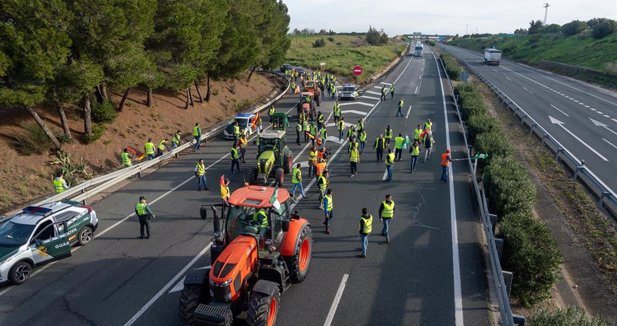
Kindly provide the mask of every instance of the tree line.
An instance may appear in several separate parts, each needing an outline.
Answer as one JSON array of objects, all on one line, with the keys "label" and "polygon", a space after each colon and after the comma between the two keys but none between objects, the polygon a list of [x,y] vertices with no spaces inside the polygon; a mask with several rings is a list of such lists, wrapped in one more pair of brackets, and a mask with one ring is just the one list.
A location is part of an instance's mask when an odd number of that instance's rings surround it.
[{"label": "tree line", "polygon": [[[250,69],[249,80],[257,67],[272,68],[282,63],[290,43],[287,34],[290,19],[286,5],[279,0],[1,0],[0,5],[0,107],[27,110],[57,149],[62,145],[36,112],[37,105],[52,105],[56,108],[65,136],[72,140],[64,109],[68,104],[82,107],[85,137],[92,136],[92,101],[109,101],[109,90],[123,95],[115,110],[122,111],[131,90],[137,87],[145,87],[148,91],[147,105],[151,105],[152,90],[164,88],[185,92],[187,96],[185,107],[193,106],[191,88],[195,85],[199,101],[210,101],[210,79],[235,78],[241,73]],[[202,96],[198,84],[205,80],[207,85],[206,94]]]},{"label": "tree line", "polygon": [[560,32],[565,36],[570,36],[578,34],[588,30],[593,38],[600,39],[605,37],[617,31],[617,21],[606,18],[594,18],[587,21],[574,20],[563,25],[555,24],[549,24],[545,25],[541,20],[532,21],[528,24],[530,25],[528,29],[519,28],[514,31],[515,34],[520,35],[524,35],[560,33]]}]

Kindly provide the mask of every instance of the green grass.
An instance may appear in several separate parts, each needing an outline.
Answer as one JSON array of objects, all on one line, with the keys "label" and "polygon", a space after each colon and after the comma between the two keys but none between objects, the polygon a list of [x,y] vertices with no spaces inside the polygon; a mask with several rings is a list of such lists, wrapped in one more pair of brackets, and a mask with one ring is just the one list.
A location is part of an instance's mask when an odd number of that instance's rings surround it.
[{"label": "green grass", "polygon": [[577,35],[566,37],[562,33],[515,36],[491,36],[487,37],[458,39],[450,42],[450,44],[480,51],[487,47],[494,46],[502,50],[505,57],[534,64],[544,60],[554,61],[588,68],[607,73],[617,73],[617,32],[599,40],[593,39],[587,31]]},{"label": "green grass", "polygon": [[[290,36],[291,40],[291,46],[286,55],[286,59],[290,64],[307,68],[316,69],[320,68],[320,63],[324,62],[326,71],[333,73],[339,76],[352,77],[352,68],[356,65],[360,65],[363,69],[363,73],[358,80],[360,82],[367,80],[367,78],[383,69],[399,55],[405,49],[405,44],[396,44],[391,42],[382,46],[372,46],[368,45],[363,41],[363,37],[343,35],[316,35],[314,36]],[[327,43],[324,47],[313,48],[312,44],[319,38],[323,38]],[[334,41],[329,40],[331,37]]]}]

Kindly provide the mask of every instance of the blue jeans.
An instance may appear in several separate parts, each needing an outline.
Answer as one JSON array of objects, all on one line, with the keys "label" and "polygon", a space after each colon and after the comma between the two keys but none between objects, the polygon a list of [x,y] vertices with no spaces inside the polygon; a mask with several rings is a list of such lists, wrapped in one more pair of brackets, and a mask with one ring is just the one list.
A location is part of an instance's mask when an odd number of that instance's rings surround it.
[{"label": "blue jeans", "polygon": [[391,218],[383,218],[383,227],[381,233],[384,237],[385,235],[388,240],[389,240],[389,225],[391,221]]},{"label": "blue jeans", "polygon": [[442,166],[442,171],[441,180],[445,182],[449,181],[448,180],[448,167],[446,166]]},{"label": "blue jeans", "polygon": [[386,166],[387,176],[386,181],[388,181],[388,182],[392,180],[392,165],[388,165]]},{"label": "blue jeans", "polygon": [[194,136],[196,143],[194,145],[194,150],[199,150],[200,148],[200,138],[202,137],[198,136]]},{"label": "blue jeans", "polygon": [[401,111],[401,106],[400,108],[399,106],[396,114],[396,116],[397,118],[400,114],[400,117],[403,117],[403,115]]},{"label": "blue jeans", "polygon": [[360,154],[362,154],[366,144],[366,142],[360,142]]},{"label": "blue jeans", "polygon": [[147,156],[147,160],[151,160],[155,158],[156,158],[156,154],[148,154]]},{"label": "blue jeans", "polygon": [[300,182],[298,183],[293,183],[292,192],[292,197],[295,198],[295,193],[297,188],[299,188],[301,193],[303,197],[306,197],[303,187],[302,183]]},{"label": "blue jeans", "polygon": [[366,256],[367,249],[368,243],[368,235],[365,235],[361,234],[361,241],[362,255]]},{"label": "blue jeans", "polygon": [[343,130],[339,130],[339,141],[341,141],[341,138],[342,140],[344,134]]},{"label": "blue jeans", "polygon": [[415,169],[415,167],[417,162],[418,156],[413,156],[412,154],[411,159],[411,171],[412,173]]},{"label": "blue jeans", "polygon": [[197,175],[198,186],[198,190],[202,190],[202,187],[205,191],[208,187],[207,186],[207,179],[205,173],[204,175],[198,176]]}]

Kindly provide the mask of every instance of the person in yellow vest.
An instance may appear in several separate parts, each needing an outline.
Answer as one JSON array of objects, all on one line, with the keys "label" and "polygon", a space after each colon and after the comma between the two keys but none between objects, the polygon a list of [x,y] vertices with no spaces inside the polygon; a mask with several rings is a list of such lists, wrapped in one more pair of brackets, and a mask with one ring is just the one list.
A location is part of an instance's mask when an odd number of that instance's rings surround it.
[{"label": "person in yellow vest", "polygon": [[147,143],[145,143],[144,148],[144,152],[147,158],[147,160],[151,160],[155,158],[156,156],[154,143],[152,143],[152,139],[150,138],[149,137]]},{"label": "person in yellow vest", "polygon": [[301,165],[299,162],[294,169],[293,167],[292,174],[292,198],[296,199],[295,198],[295,193],[297,188],[299,188],[302,196],[304,199],[306,196],[303,188],[302,179]]},{"label": "person in yellow vest", "polygon": [[324,122],[325,120],[324,114],[320,111],[318,111],[317,118],[317,129],[320,130],[323,128],[325,128]]},{"label": "person in yellow vest", "polygon": [[402,157],[402,151],[404,146],[405,138],[403,138],[401,133],[399,133],[399,134],[395,139],[395,160],[396,160],[400,161]]},{"label": "person in yellow vest", "polygon": [[418,141],[414,141],[412,145],[411,147],[410,145],[411,163],[410,162],[411,168],[411,172],[409,173],[413,173],[414,172],[417,161],[420,154],[420,146]]},{"label": "person in yellow vest", "polygon": [[238,141],[240,150],[240,157],[239,159],[243,162],[241,163],[245,163],[245,157],[247,149],[247,146],[248,142],[246,134],[242,134],[239,139]]},{"label": "person in yellow vest", "polygon": [[201,129],[199,123],[195,123],[195,125],[193,129],[193,133],[192,133],[195,139],[194,150],[196,151],[200,149],[201,135]]},{"label": "person in yellow vest", "polygon": [[150,234],[149,221],[151,218],[155,218],[155,216],[152,212],[144,196],[141,196],[138,202],[135,207],[135,214],[137,215],[140,225],[140,239],[150,239]]},{"label": "person in yellow vest", "polygon": [[428,129],[432,129],[432,122],[430,118],[428,119],[427,120],[424,125],[424,129],[426,130]]},{"label": "person in yellow vest", "polygon": [[390,244],[390,237],[389,233],[390,229],[390,223],[394,217],[395,209],[395,204],[390,194],[387,194],[384,201],[381,203],[379,211],[379,217],[383,225],[382,232],[381,230],[381,235],[386,237],[386,242]]},{"label": "person in yellow vest", "polygon": [[64,180],[62,171],[59,171],[53,181],[54,189],[57,194],[62,193],[67,190],[69,189],[69,187],[65,180]]},{"label": "person in yellow vest", "polygon": [[327,134],[327,130],[325,126],[326,125],[323,125],[323,129],[322,127],[319,131],[319,137],[321,141],[321,146],[325,146],[326,144],[327,139],[328,135]]},{"label": "person in yellow vest", "polygon": [[131,157],[128,151],[128,148],[124,148],[122,153],[120,155],[121,160],[123,167],[128,167],[132,166],[132,162]]},{"label": "person in yellow vest", "polygon": [[315,138],[316,138],[318,133],[318,129],[315,123],[311,122],[310,127],[310,131],[312,146],[315,146]]},{"label": "person in yellow vest", "polygon": [[358,136],[360,147],[360,154],[362,155],[366,144],[367,138],[367,134],[365,129],[363,129],[360,133],[359,138]]},{"label": "person in yellow vest", "polygon": [[381,162],[383,159],[383,153],[386,147],[385,140],[385,139],[381,133],[378,138],[376,138],[374,145],[374,147],[376,151],[376,158],[377,162]]},{"label": "person in yellow vest", "polygon": [[220,186],[220,195],[222,202],[223,206],[229,206],[230,190],[229,186],[230,182],[230,180],[226,178]]},{"label": "person in yellow vest", "polygon": [[235,121],[233,125],[233,126],[234,146],[238,145],[238,141],[241,133],[240,127],[237,121]]},{"label": "person in yellow vest", "polygon": [[252,224],[258,228],[258,234],[263,237],[266,233],[268,231],[269,227],[268,215],[264,209],[258,209],[260,210],[256,210],[252,217]]},{"label": "person in yellow vest", "polygon": [[395,158],[395,155],[389,147],[388,149],[388,153],[386,156],[385,162],[387,175],[386,182],[392,182],[393,166]]},{"label": "person in yellow vest", "polygon": [[350,162],[351,170],[351,175],[352,179],[356,174],[357,176],[357,165],[359,161],[359,151],[357,147],[358,146],[353,146],[350,150],[349,158]]},{"label": "person in yellow vest", "polygon": [[181,145],[182,143],[181,135],[181,131],[179,130],[178,129],[172,138],[171,143],[171,148],[174,149]]},{"label": "person in yellow vest", "polygon": [[275,107],[273,105],[269,108],[268,113],[269,118],[270,116],[270,123],[274,122],[273,121],[272,115],[273,117],[273,115],[276,111]]},{"label": "person in yellow vest", "polygon": [[418,124],[416,129],[414,129],[414,135],[413,137],[414,141],[419,143],[420,141],[421,135],[423,131],[420,124]]},{"label": "person in yellow vest", "polygon": [[328,189],[325,196],[324,195],[323,204],[323,209],[325,217],[325,221],[323,223],[325,226],[325,232],[326,234],[330,234],[329,227],[330,221],[333,217],[333,204],[332,193],[332,189]]},{"label": "person in yellow vest", "polygon": [[338,102],[338,100],[334,102],[333,113],[335,123],[338,123],[342,116],[342,111],[341,113],[340,105]]},{"label": "person in yellow vest", "polygon": [[239,158],[239,152],[237,146],[234,144],[231,149],[230,153],[231,167],[231,172],[233,175],[234,171],[234,166],[237,167],[237,173],[240,173]]},{"label": "person in yellow vest", "polygon": [[194,169],[194,173],[197,178],[198,184],[198,191],[202,191],[202,188],[207,191],[209,189],[207,185],[206,168],[205,164],[203,159],[199,159]]},{"label": "person in yellow vest", "polygon": [[157,147],[157,157],[160,156],[161,156],[165,153],[164,152],[168,150],[167,144],[168,140],[166,137],[164,140],[160,141]]},{"label": "person in yellow vest", "polygon": [[402,109],[404,105],[404,99],[402,98],[400,98],[397,106],[398,108],[396,115],[397,118],[400,114],[400,117],[404,117],[404,115],[402,113]]},{"label": "person in yellow vest", "polygon": [[305,119],[303,121],[302,119],[302,124],[304,135],[304,141],[308,143],[310,131],[310,126],[309,122]]},{"label": "person in yellow vest", "polygon": [[339,143],[342,139],[344,134],[345,127],[344,118],[342,117],[341,116],[337,123],[337,128],[339,132]]},{"label": "person in yellow vest", "polygon": [[360,219],[359,228],[359,233],[361,237],[361,249],[362,253],[358,256],[366,259],[368,243],[368,238],[372,231],[373,215],[369,214],[367,208],[362,208],[362,214]]},{"label": "person in yellow vest", "polygon": [[392,128],[391,130],[390,125],[388,125],[384,131],[384,136],[386,143],[387,146],[389,146],[393,135]]},{"label": "person in yellow vest", "polygon": [[312,146],[310,152],[309,150],[308,171],[308,176],[309,178],[315,173],[314,170],[318,152],[315,146]]},{"label": "person in yellow vest", "polygon": [[321,207],[321,203],[323,202],[323,199],[326,194],[327,189],[330,182],[329,183],[328,176],[328,172],[329,171],[325,170],[318,176],[317,181],[317,183],[319,192],[318,207]]}]

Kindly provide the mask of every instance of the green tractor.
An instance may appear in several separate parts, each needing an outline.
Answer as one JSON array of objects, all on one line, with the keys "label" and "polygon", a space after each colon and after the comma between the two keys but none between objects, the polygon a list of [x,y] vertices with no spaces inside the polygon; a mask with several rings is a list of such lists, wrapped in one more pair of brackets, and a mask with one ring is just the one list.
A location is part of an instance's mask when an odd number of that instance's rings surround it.
[{"label": "green tractor", "polygon": [[252,175],[252,182],[259,183],[268,184],[268,178],[273,177],[279,185],[282,185],[284,180],[284,174],[289,174],[292,168],[293,158],[292,153],[286,145],[286,130],[268,130],[260,133],[256,142],[258,150],[257,159],[257,165],[254,169]]}]

